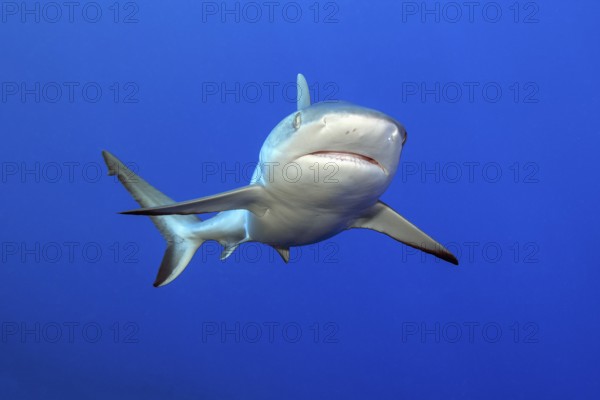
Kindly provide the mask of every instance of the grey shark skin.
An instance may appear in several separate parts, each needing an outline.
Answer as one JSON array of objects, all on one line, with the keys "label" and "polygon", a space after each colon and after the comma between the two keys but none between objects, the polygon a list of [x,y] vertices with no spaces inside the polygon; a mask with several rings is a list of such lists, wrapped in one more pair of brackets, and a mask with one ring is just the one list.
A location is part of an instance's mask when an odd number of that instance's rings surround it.
[{"label": "grey shark skin", "polygon": [[[225,247],[220,259],[226,259],[241,243],[253,241],[273,246],[287,263],[290,247],[317,243],[350,228],[364,228],[381,232],[405,244],[429,253],[456,265],[459,261],[445,248],[379,200],[390,184],[397,170],[401,151],[406,139],[406,130],[399,122],[380,112],[344,102],[325,102],[311,105],[308,86],[304,77],[299,73],[297,110],[281,121],[272,131],[262,146],[258,165],[248,186],[215,195],[178,203],[164,195],[124,166],[116,157],[105,151],[103,155],[111,175],[116,175],[142,208],[122,213],[149,216],[169,243],[154,285],[161,286],[172,281],[183,271],[201,244],[207,240],[215,240]],[[195,214],[218,212],[216,216],[202,222]]]}]

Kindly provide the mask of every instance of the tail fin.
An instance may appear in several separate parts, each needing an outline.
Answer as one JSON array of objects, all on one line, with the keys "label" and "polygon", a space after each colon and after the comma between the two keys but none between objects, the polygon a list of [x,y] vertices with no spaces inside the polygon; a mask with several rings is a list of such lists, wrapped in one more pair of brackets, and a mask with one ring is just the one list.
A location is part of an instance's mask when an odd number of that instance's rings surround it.
[{"label": "tail fin", "polygon": [[[202,221],[194,215],[169,215],[167,216],[150,216],[151,219],[166,240],[168,245],[155,281],[153,286],[158,287],[171,282],[182,273],[203,241],[191,235],[191,227]],[[103,150],[102,154],[109,171],[109,175],[116,175],[126,189],[142,207],[156,207],[176,203],[172,199],[160,192],[128,168],[119,160],[109,152]]]}]

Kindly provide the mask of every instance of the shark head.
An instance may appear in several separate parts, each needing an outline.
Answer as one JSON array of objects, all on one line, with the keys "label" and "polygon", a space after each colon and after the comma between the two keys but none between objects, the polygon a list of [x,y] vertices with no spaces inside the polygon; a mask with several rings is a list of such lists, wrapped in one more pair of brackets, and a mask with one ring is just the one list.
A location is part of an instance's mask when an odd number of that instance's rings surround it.
[{"label": "shark head", "polygon": [[[340,101],[311,104],[308,98],[308,88],[303,77],[299,74],[298,83],[299,94],[297,111],[287,116],[275,127],[267,138],[261,150],[260,161],[261,165],[276,165],[283,168],[281,172],[275,170],[275,179],[283,173],[284,179],[278,179],[283,183],[294,183],[300,171],[304,179],[297,183],[318,184],[329,176],[329,183],[338,183],[337,195],[343,195],[352,190],[356,191],[357,184],[375,196],[380,196],[389,185],[397,170],[402,149],[407,137],[406,131],[403,125],[391,117],[378,111]],[[317,169],[321,169],[319,176]]]},{"label": "shark head", "polygon": [[397,121],[383,113],[346,102],[337,101],[318,103],[290,114],[275,127],[267,139],[261,151],[261,160],[265,162],[279,162],[283,163],[300,162],[306,158],[315,161],[317,157],[323,161],[338,162],[346,168],[353,168],[355,173],[381,174],[383,176],[393,176],[397,169],[401,151],[407,136],[405,128]]}]

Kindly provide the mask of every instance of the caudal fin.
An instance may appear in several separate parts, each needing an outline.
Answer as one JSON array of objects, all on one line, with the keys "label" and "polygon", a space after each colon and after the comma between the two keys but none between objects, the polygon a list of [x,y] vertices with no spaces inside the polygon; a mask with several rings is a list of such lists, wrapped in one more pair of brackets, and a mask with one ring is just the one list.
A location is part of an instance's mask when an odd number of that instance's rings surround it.
[{"label": "caudal fin", "polygon": [[[154,284],[155,287],[163,286],[172,281],[181,274],[191,260],[194,254],[203,242],[203,240],[196,238],[191,234],[193,226],[202,221],[194,215],[166,215],[164,216],[150,216],[151,220],[157,227],[167,242],[167,248]],[[118,159],[106,150],[101,153],[109,170],[109,175],[115,175],[137,202],[141,206],[145,208],[162,206],[176,203],[172,199],[160,192],[128,168]]]}]

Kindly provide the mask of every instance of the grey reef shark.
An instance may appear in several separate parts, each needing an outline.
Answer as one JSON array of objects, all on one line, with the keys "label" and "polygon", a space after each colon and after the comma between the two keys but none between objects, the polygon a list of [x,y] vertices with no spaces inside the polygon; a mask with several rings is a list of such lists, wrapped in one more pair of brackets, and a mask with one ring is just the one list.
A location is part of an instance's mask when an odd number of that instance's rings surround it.
[{"label": "grey reef shark", "polygon": [[[291,247],[317,243],[352,228],[362,228],[381,232],[398,241],[457,265],[458,259],[445,248],[380,200],[396,173],[402,148],[408,136],[403,125],[394,119],[378,111],[340,101],[311,104],[308,85],[303,75],[298,74],[297,110],[282,120],[271,132],[260,150],[259,161],[248,186],[218,194],[182,202],[175,202],[135,174],[107,150],[102,153],[111,175],[117,175],[120,181],[142,208],[125,212],[121,214],[149,216],[168,243],[154,286],[162,286],[172,281],[182,273],[199,247],[207,240],[215,240],[224,247],[221,259],[228,258],[240,244],[247,242],[260,242],[275,248],[285,262],[289,260]],[[219,213],[203,222],[196,214]]]}]

